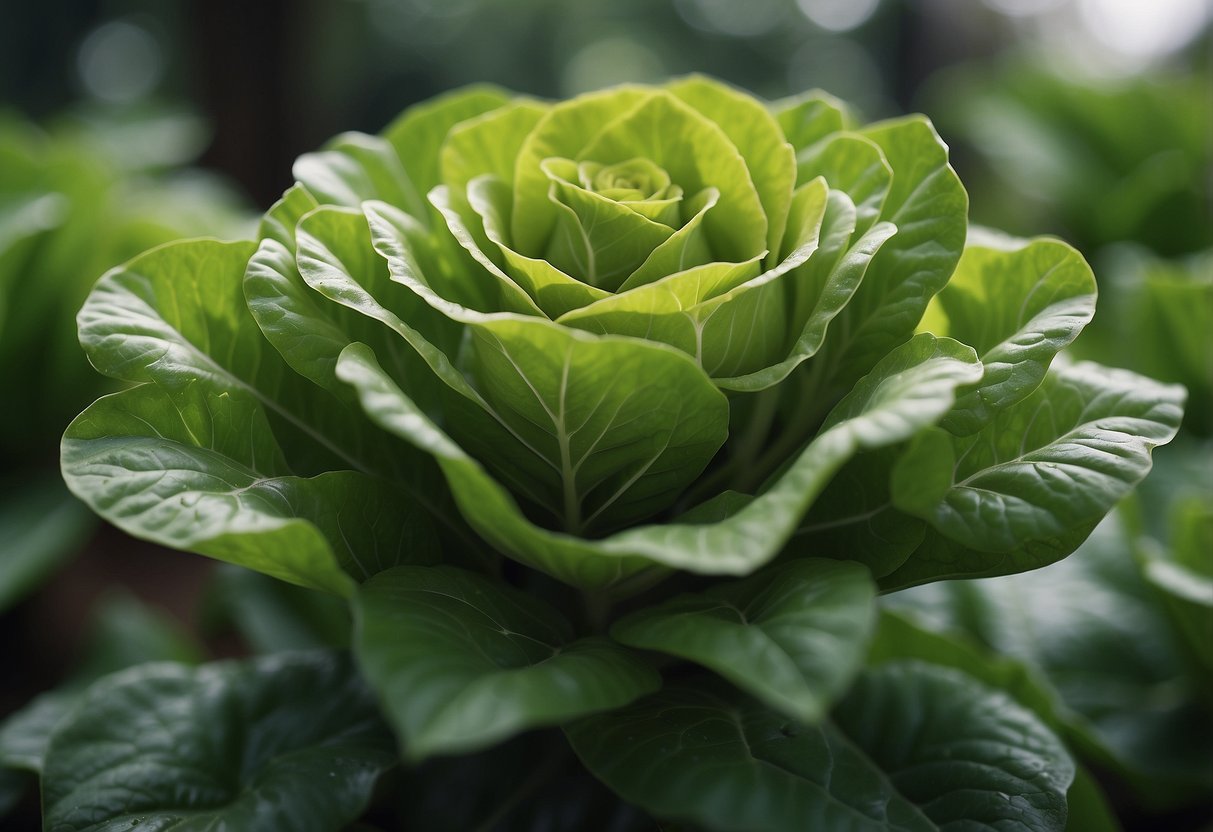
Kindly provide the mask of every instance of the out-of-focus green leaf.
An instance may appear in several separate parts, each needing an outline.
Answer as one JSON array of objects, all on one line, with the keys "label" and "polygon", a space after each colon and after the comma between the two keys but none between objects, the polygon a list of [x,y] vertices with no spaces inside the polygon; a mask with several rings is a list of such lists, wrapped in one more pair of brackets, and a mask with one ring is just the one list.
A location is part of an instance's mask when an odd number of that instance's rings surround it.
[{"label": "out-of-focus green leaf", "polygon": [[89,511],[67,491],[59,476],[32,475],[7,479],[0,486],[0,612],[12,606],[46,579],[61,565],[78,551],[96,525],[96,521]]},{"label": "out-of-focus green leaf", "polygon": [[1129,537],[1113,514],[1073,556],[1044,569],[994,580],[941,582],[885,596],[886,603],[911,614],[925,626],[968,634],[989,652],[1024,663],[1065,708],[1057,714],[1076,745],[1104,767],[1114,767],[1132,780],[1147,803],[1166,805],[1213,781],[1213,768],[1206,753],[1213,736],[1213,722],[1184,664],[1174,629],[1152,588],[1142,580]]},{"label": "out-of-focus green leaf", "polygon": [[54,728],[79,702],[87,685],[105,675],[146,662],[178,662],[193,663],[201,660],[201,649],[172,619],[128,596],[114,595],[101,600],[89,623],[90,635],[83,660],[70,679],[63,685],[40,695],[0,723],[0,769],[16,768],[41,772],[47,745]]},{"label": "out-of-focus green leaf", "polygon": [[254,653],[263,654],[295,650],[349,647],[351,627],[348,607],[343,601],[329,594],[291,585],[256,572],[230,564],[220,564],[207,591],[203,613],[204,625],[208,630],[231,625]]}]

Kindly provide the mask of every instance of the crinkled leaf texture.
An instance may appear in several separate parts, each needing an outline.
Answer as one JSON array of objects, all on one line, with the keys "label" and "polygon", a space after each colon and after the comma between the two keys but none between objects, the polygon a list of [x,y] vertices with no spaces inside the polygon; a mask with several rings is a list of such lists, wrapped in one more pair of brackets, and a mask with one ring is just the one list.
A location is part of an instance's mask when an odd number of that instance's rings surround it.
[{"label": "crinkled leaf texture", "polygon": [[357,619],[356,651],[362,668],[381,699],[402,741],[404,753],[412,759],[480,750],[525,729],[561,723],[591,713],[620,707],[660,687],[660,676],[633,652],[603,637],[575,638],[572,627],[558,612],[525,593],[466,570],[443,567],[399,567],[376,576],[359,589],[355,604]]},{"label": "crinkled leaf texture", "polygon": [[629,708],[577,722],[566,731],[581,761],[623,797],[662,818],[689,822],[710,830],[934,830],[986,827],[1029,832],[1060,832],[1066,825],[1066,793],[1075,769],[1061,742],[1030,713],[1008,697],[954,670],[913,662],[887,664],[864,673],[830,718],[817,727],[799,725],[708,679],[672,685]]},{"label": "crinkled leaf texture", "polygon": [[326,832],[342,827],[362,814],[378,775],[396,762],[372,698],[346,657],[336,653],[288,653],[242,662],[220,663],[194,668],[170,664],[143,665],[101,680],[55,732],[45,762],[43,797],[46,829],[55,832],[115,832],[135,827],[160,830],[273,829]]}]

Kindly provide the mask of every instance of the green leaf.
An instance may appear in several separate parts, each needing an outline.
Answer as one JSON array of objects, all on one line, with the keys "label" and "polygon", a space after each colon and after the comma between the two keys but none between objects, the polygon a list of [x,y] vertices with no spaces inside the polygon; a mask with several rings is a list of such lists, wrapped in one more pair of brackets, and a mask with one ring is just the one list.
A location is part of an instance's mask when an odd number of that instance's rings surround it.
[{"label": "green leaf", "polygon": [[961,254],[966,236],[967,194],[949,163],[947,149],[928,120],[919,115],[867,126],[861,134],[879,146],[893,172],[893,181],[879,218],[895,225],[898,232],[877,251],[856,293],[837,318],[833,328],[838,335],[826,346],[834,354],[834,382],[845,388],[851,380],[863,374],[894,346],[911,336],[931,297],[945,285]]},{"label": "green leaf", "polygon": [[548,110],[548,105],[533,100],[515,99],[514,101],[460,122],[453,127],[442,144],[440,154],[441,182],[457,196],[463,193],[471,180],[487,174],[512,184],[516,159],[527,136]]},{"label": "green leaf", "polygon": [[[547,158],[582,159],[581,152],[601,130],[604,125],[625,114],[652,95],[651,91],[642,87],[624,86],[583,95],[553,105],[527,136],[517,154],[514,176],[514,200],[511,212],[510,240],[517,251],[527,256],[538,256],[556,221],[556,207],[546,199],[549,182],[539,166]],[[648,155],[632,153],[630,157]]]},{"label": "green leaf", "polygon": [[[567,311],[609,296],[607,290],[572,276],[542,257],[528,257],[515,250],[506,234],[509,227],[510,189],[502,180],[484,176],[469,183],[467,195],[472,207],[482,222],[487,240],[503,255],[510,282],[522,288],[548,317],[555,318]],[[448,195],[444,188],[431,195],[435,205],[447,220],[451,229],[466,247],[473,237],[455,223],[456,216],[449,207]]]},{"label": "green leaf", "polygon": [[1032,240],[985,241],[967,246],[949,283],[932,300],[919,329],[956,338],[975,347],[987,369],[980,384],[962,394],[943,425],[957,435],[973,434],[1000,412],[1027,397],[1042,381],[1054,356],[1076,338],[1095,313],[1095,277],[1079,252],[1060,241],[1043,238]]},{"label": "green leaf", "polygon": [[893,172],[880,147],[877,143],[859,134],[849,133],[834,133],[802,149],[797,153],[798,181],[807,182],[819,176],[824,178],[832,190],[843,190],[854,204],[857,212],[855,233],[862,235],[875,223],[880,216],[892,184]]},{"label": "green leaf", "polygon": [[895,571],[922,543],[927,528],[923,520],[894,509],[889,487],[890,474],[900,449],[893,447],[858,454],[839,470],[805,517],[794,537],[788,553],[799,556],[820,556],[859,561],[869,568],[875,578],[881,578]]},{"label": "green leaf", "polygon": [[[912,660],[955,669],[978,681],[1011,697],[1021,706],[1029,710],[1048,727],[1060,735],[1075,717],[1039,670],[1018,659],[987,650],[972,636],[948,626],[928,626],[917,617],[915,603],[905,604],[898,596],[884,596],[875,634],[871,640],[867,661],[873,666]],[[963,592],[957,592],[947,598],[963,603]],[[949,603],[947,613],[953,611]]]},{"label": "green leaf", "polygon": [[348,661],[332,654],[302,653],[193,668],[169,664],[144,665],[110,677],[90,689],[83,702],[55,732],[46,760],[43,795],[46,828],[67,832],[100,832],[142,826],[179,830],[275,828],[325,832],[341,827],[362,814],[378,775],[395,762],[373,702]]},{"label": "green leaf", "polygon": [[830,135],[851,127],[855,119],[846,103],[820,90],[811,90],[801,94],[773,102],[770,108],[787,140],[797,153]]},{"label": "green leaf", "polygon": [[[408,390],[425,405],[436,408],[450,383],[462,384],[440,344],[452,349],[459,333],[408,292],[390,283],[384,263],[369,250],[367,224],[362,215],[344,209],[321,208],[298,224],[298,267],[292,242],[290,250],[276,241],[264,240],[250,261],[244,277],[244,291],[249,309],[265,337],[295,372],[330,392],[340,404],[341,426],[328,428],[354,447],[358,457],[408,491],[412,500],[436,519],[445,534],[458,540],[461,548],[475,550],[476,544],[459,517],[441,476],[431,459],[399,444],[364,419],[348,387],[337,380],[333,371],[340,351],[355,341],[373,344],[398,379],[407,379]],[[398,315],[380,303],[379,296],[422,327],[424,332],[404,323]],[[417,311],[427,314],[423,321],[415,321]]]},{"label": "green leaf", "polygon": [[613,292],[639,268],[654,250],[674,233],[674,227],[645,215],[626,204],[581,186],[577,181],[577,164],[569,160],[547,159],[540,165],[550,183],[549,196],[558,206],[556,228],[548,242],[545,259],[582,282]]},{"label": "green leaf", "polygon": [[348,595],[353,586],[350,574],[362,578],[407,559],[433,557],[432,532],[422,511],[397,495],[382,482],[351,471],[334,471],[307,478],[291,476],[260,412],[253,402],[237,394],[208,395],[194,385],[173,395],[154,385],[144,385],[98,400],[69,426],[63,442],[63,466],[69,487],[103,517],[131,534],[168,546],[236,563],[302,586]]},{"label": "green leaf", "polygon": [[870,575],[860,564],[808,559],[777,565],[742,581],[714,586],[702,593],[681,595],[658,606],[643,609],[617,622],[610,631],[613,638],[632,647],[665,652],[706,666],[771,707],[807,724],[819,721],[837,697],[845,691],[862,662],[863,649],[872,629],[875,591]]},{"label": "green leaf", "polygon": [[[383,131],[383,135],[396,151],[416,192],[422,197],[442,181],[440,173],[440,153],[447,136],[455,126],[505,105],[513,98],[511,93],[491,85],[470,85],[433,98],[409,108]],[[426,214],[423,210],[414,217],[424,221]],[[411,206],[401,205],[407,211]]]},{"label": "green leaf", "polygon": [[1145,563],[1143,571],[1145,579],[1162,594],[1166,605],[1190,651],[1205,668],[1205,672],[1213,675],[1213,646],[1209,639],[1209,634],[1213,629],[1213,578],[1195,571],[1181,564],[1160,558],[1151,558]]},{"label": "green leaf", "polygon": [[475,376],[485,399],[515,435],[552,467],[551,481],[559,488],[548,502],[571,533],[621,526],[646,517],[668,504],[699,474],[726,439],[728,419],[727,402],[693,362],[674,350],[630,339],[587,335],[534,318],[488,320],[472,326],[471,351]]},{"label": "green leaf", "polygon": [[194,663],[201,659],[200,648],[178,623],[159,610],[144,605],[131,596],[113,595],[104,598],[91,612],[86,624],[89,632],[83,660],[65,683],[38,696],[0,723],[0,768],[16,768],[38,773],[42,771],[46,750],[55,727],[81,700],[88,685],[108,674],[146,662],[168,661]]},{"label": "green leaf", "polygon": [[745,161],[768,222],[767,242],[766,247],[769,251],[768,265],[773,266],[778,257],[796,180],[796,169],[793,150],[786,140],[779,124],[757,100],[746,94],[705,76],[693,75],[665,85],[668,91],[721,127]]},{"label": "green leaf", "polygon": [[[348,429],[353,411],[290,370],[267,343],[245,305],[241,284],[250,245],[195,241],[158,248],[103,276],[80,315],[81,342],[99,370],[141,386],[99,400],[70,424],[62,446],[63,471],[70,489],[99,514],[135,536],[245,565],[302,585],[346,594],[353,584],[342,566],[361,578],[386,565],[433,557],[432,532],[421,509],[367,474],[381,460],[367,461],[360,431]],[[311,463],[319,473],[298,477],[297,470]]]},{"label": "green leaf", "polygon": [[937,428],[922,434],[899,459],[892,478],[893,502],[899,509],[921,517],[959,547],[936,547],[930,538],[887,582],[892,587],[945,577],[992,575],[1031,568],[1051,562],[1029,548],[1036,543],[1050,543],[1052,561],[1074,549],[1094,525],[1151,470],[1150,450],[1174,437],[1182,416],[1183,388],[1158,384],[1131,373],[1082,363],[1054,369],[1031,396],[1001,412],[977,434],[959,439]]},{"label": "green leaf", "polygon": [[1121,832],[1122,828],[1103,791],[1094,777],[1085,767],[1077,766],[1075,774],[1075,778],[1067,794],[1068,821],[1066,827],[1067,832]]},{"label": "green leaf", "polygon": [[300,219],[319,205],[317,201],[301,183],[296,183],[284,193],[283,197],[270,208],[263,217],[258,228],[258,236],[260,240],[271,239],[281,244],[293,255],[295,244],[295,229]]},{"label": "green leaf", "polygon": [[410,758],[416,760],[435,754],[461,753],[484,748],[528,728],[556,724],[594,712],[620,707],[661,686],[658,674],[626,650],[601,637],[575,640],[571,626],[559,614],[531,596],[470,572],[444,567],[402,567],[376,577],[361,588],[355,600],[357,656],[365,674],[380,696]]},{"label": "green leaf", "polygon": [[709,574],[748,574],[774,557],[790,537],[804,512],[840,465],[860,448],[874,448],[902,441],[941,417],[952,404],[955,387],[977,380],[981,369],[971,349],[952,341],[922,334],[895,351],[839,404],[825,430],[799,454],[769,489],[721,521],[699,525],[688,521],[636,527],[596,541],[539,529],[522,514],[512,497],[407,398],[375,362],[373,354],[357,344],[346,349],[338,365],[338,376],[355,387],[369,416],[383,427],[435,455],[465,516],[492,545],[518,560],[578,586],[595,589],[615,585],[659,564]]},{"label": "green leaf", "polygon": [[0,484],[0,613],[9,608],[35,589],[81,548],[97,524],[92,514],[66,490],[60,476],[32,475],[7,477]]},{"label": "green leaf", "polygon": [[[815,355],[826,340],[830,324],[846,306],[861,283],[872,260],[884,244],[895,235],[896,228],[890,223],[879,223],[848,248],[843,247],[850,238],[850,230],[846,229],[842,243],[831,235],[841,230],[832,225],[831,208],[828,207],[821,234],[821,245],[813,258],[794,275],[797,307],[803,307],[803,314],[797,313],[796,320],[803,321],[798,338],[785,359],[748,374],[715,380],[722,389],[743,392],[751,392],[771,387],[785,380],[796,368]],[[831,191],[830,207],[837,205],[836,192]]]},{"label": "green leaf", "polygon": [[793,252],[773,268],[760,272],[758,255],[740,263],[712,263],[683,270],[564,314],[557,322],[596,332],[619,334],[668,343],[693,357],[710,376],[729,376],[770,365],[787,350],[786,308],[800,274],[795,270],[811,257],[817,247],[827,196],[825,184],[818,179],[797,191],[792,217],[800,224]]},{"label": "green leaf", "polygon": [[[632,110],[606,126],[572,158],[610,164],[644,157],[669,172],[672,181],[690,195],[712,186],[720,191],[719,202],[704,218],[708,243],[717,259],[737,261],[768,252],[767,239],[769,225],[760,198],[745,162],[722,128],[669,94],[658,91],[652,93]],[[531,203],[516,198],[515,211],[528,209]]]},{"label": "green leaf", "polygon": [[1066,822],[1065,794],[1075,770],[1061,743],[1030,714],[1007,697],[953,670],[906,662],[865,672],[830,720],[816,728],[797,725],[742,696],[705,681],[672,686],[626,709],[582,720],[565,729],[576,752],[591,771],[627,800],[662,818],[688,822],[714,830],[936,830],[954,828],[991,828],[1061,832]]},{"label": "green leaf", "polygon": [[293,167],[293,176],[321,203],[356,208],[365,200],[377,199],[400,206],[417,218],[426,217],[425,191],[419,190],[406,171],[401,159],[390,143],[382,138],[349,131],[333,139],[320,151],[304,154],[297,159]]}]

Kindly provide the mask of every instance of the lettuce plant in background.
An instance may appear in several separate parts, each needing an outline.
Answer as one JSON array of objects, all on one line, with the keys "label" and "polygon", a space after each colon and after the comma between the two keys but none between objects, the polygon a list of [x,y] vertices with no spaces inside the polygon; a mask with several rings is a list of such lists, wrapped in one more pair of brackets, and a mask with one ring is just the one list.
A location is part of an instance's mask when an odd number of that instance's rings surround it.
[{"label": "lettuce plant in background", "polygon": [[101,679],[66,716],[44,727],[26,767],[40,774],[47,829],[123,829],[132,824],[336,830],[353,820],[441,828],[650,828],[657,822],[711,829],[937,829],[961,824],[1036,830],[1083,828],[1107,811],[1048,719],[973,670],[925,655],[881,657],[876,596],[943,579],[1020,573],[1065,558],[1149,471],[1151,449],[1172,439],[1182,418],[1183,388],[1057,356],[1093,317],[1096,284],[1082,256],[1061,241],[967,233],[967,196],[932,125],[920,115],[862,126],[840,102],[818,92],[768,105],[703,77],[652,87],[619,87],[554,104],[473,87],[410,109],[379,136],[346,134],[296,162],[296,184],[266,213],[257,242],[188,241],[155,249],[106,274],[79,312],[80,340],[94,367],[128,388],[95,401],[65,432],[61,467],[71,490],[126,532],[349,599],[353,651],[284,652],[232,663],[144,665]]},{"label": "lettuce plant in background", "polygon": [[94,525],[93,517],[64,488],[56,469],[56,452],[62,431],[83,405],[116,385],[97,376],[79,347],[74,317],[94,281],[107,269],[152,246],[185,236],[204,234],[237,237],[246,232],[247,220],[235,195],[216,179],[180,169],[200,148],[197,123],[182,114],[167,114],[122,120],[82,116],[64,119],[50,134],[15,116],[0,117],[0,356],[0,368],[9,391],[0,418],[0,611],[10,607],[84,542]]}]

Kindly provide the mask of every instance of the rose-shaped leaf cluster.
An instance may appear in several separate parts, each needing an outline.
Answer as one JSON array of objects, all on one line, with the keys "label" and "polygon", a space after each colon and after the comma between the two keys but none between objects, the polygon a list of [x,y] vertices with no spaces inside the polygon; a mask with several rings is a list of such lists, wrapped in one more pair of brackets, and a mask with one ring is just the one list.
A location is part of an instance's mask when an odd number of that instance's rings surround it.
[{"label": "rose-shaped leaf cluster", "polygon": [[[1183,389],[1059,356],[1094,315],[1095,279],[1079,253],[1056,239],[1020,240],[966,228],[967,197],[930,122],[920,115],[861,126],[843,103],[819,92],[769,104],[709,79],[692,77],[656,87],[623,86],[552,104],[478,86],[409,109],[380,135],[345,134],[295,164],[296,183],[265,215],[257,242],[188,241],[153,250],[102,277],[79,316],[81,342],[97,369],[131,386],[90,406],[66,431],[61,459],[69,487],[98,512],[132,534],[353,598],[356,655],[410,758],[473,751],[535,726],[562,725],[587,768],[633,803],[661,816],[722,829],[796,829],[800,818],[861,812],[869,829],[898,817],[917,829],[950,820],[1031,822],[1007,828],[1062,829],[1071,761],[1037,718],[962,675],[914,665],[860,675],[874,631],[876,593],[944,578],[1021,572],[1065,557],[1148,471],[1151,449],[1173,437],[1182,415]],[[862,715],[875,712],[894,731],[910,731],[931,701],[966,701],[946,784],[894,794],[889,772],[933,764],[908,744],[905,759],[885,753]],[[767,777],[741,810],[718,813],[700,799],[746,786]],[[830,766],[814,749],[844,749],[855,778],[823,792]],[[660,652],[682,678],[672,685],[648,658]],[[635,761],[672,763],[654,780]],[[784,813],[763,802],[794,794]],[[966,738],[993,744],[974,756]]]},{"label": "rose-shaped leaf cluster", "polygon": [[[919,538],[932,543],[904,573],[928,580],[964,548],[993,551],[1010,572],[1058,557],[1148,469],[1148,447],[1169,438],[1179,417],[1177,392],[1142,388],[1143,412],[1126,399],[1041,425],[1033,405],[1105,399],[1118,380],[1070,371],[1046,381],[1049,363],[1092,316],[1094,291],[1089,270],[1073,250],[1058,242],[984,239],[965,248],[967,200],[942,143],[922,116],[857,127],[843,104],[818,93],[770,105],[706,78],[691,77],[660,87],[624,86],[553,104],[477,87],[410,109],[379,136],[346,134],[296,163],[297,185],[267,213],[257,245],[188,242],[153,251],[104,277],[80,315],[82,343],[99,370],[138,386],[91,407],[68,431],[63,452],[68,483],[95,508],[134,533],[337,592],[392,565],[458,558],[479,563],[499,552],[579,586],[646,585],[672,568],[708,573],[748,574],[781,553],[875,561],[884,540],[871,518],[907,529],[894,558],[912,558]],[[1061,513],[1046,504],[1089,468],[1101,483]],[[1070,432],[1109,432],[1123,464],[1108,468],[1099,441],[1071,454]],[[983,431],[997,434],[1009,448],[974,458]],[[941,468],[957,455],[969,461],[950,484]],[[1055,444],[1068,467],[1064,482],[1051,474]],[[965,497],[976,476],[995,484]]]}]

